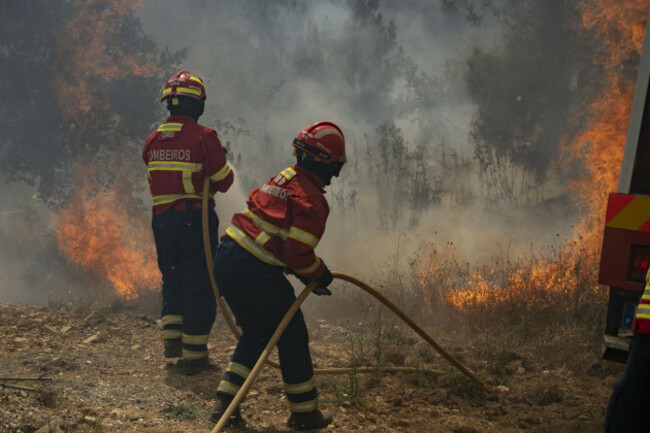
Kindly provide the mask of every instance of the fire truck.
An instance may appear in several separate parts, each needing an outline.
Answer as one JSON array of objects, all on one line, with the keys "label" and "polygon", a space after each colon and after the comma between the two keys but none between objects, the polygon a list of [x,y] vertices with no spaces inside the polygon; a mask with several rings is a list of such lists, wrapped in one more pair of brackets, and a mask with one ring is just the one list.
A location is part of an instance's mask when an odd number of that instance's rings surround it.
[{"label": "fire truck", "polygon": [[632,333],[631,329],[636,309],[645,285],[645,280],[650,262],[650,100],[648,93],[650,78],[650,19],[646,32],[637,79],[617,192],[609,194],[605,222],[598,283],[609,287],[609,296],[604,337],[605,343],[603,358],[618,362],[626,361]]}]

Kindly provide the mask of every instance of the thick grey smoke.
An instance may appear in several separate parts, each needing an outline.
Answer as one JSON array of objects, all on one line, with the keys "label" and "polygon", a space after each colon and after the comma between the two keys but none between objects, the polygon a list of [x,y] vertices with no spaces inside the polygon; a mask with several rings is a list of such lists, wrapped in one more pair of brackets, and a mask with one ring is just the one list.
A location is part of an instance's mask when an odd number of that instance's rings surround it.
[{"label": "thick grey smoke", "polygon": [[[187,48],[187,56],[182,65],[208,79],[208,117],[237,127],[220,130],[235,156],[244,191],[255,187],[291,162],[289,143],[302,126],[324,118],[341,124],[350,147],[350,162],[329,190],[333,209],[330,238],[357,239],[361,248],[344,247],[355,255],[365,255],[363,245],[378,237],[393,244],[399,233],[438,231],[467,245],[468,252],[477,251],[476,245],[515,242],[528,249],[530,241],[543,243],[569,227],[565,218],[543,240],[526,234],[531,221],[503,228],[491,219],[514,218],[514,201],[543,206],[544,201],[563,193],[550,169],[563,135],[569,133],[570,110],[575,108],[576,78],[581,66],[575,56],[583,47],[573,40],[579,22],[569,2],[554,6],[543,2],[493,2],[481,8],[468,2],[390,2],[350,1],[321,2],[268,2],[206,3],[197,8],[178,1],[147,2],[139,12],[145,29],[157,43],[175,50]],[[528,176],[529,189],[498,197],[510,206],[496,215],[477,214],[477,209],[493,198],[502,183],[521,181],[516,176]],[[485,181],[486,170],[503,170],[494,188]],[[568,209],[561,199],[553,202],[552,212],[565,216]],[[474,228],[495,227],[492,236],[477,235]],[[486,155],[498,157],[500,162],[484,161]],[[181,18],[161,25],[169,15]],[[234,130],[247,131],[243,136],[230,133]],[[461,208],[445,214],[459,203]]]},{"label": "thick grey smoke", "polygon": [[[574,8],[577,1],[424,1],[382,2],[378,0],[276,1],[244,0],[233,2],[154,0],[145,2],[124,23],[135,43],[125,36],[112,44],[127,44],[132,52],[153,55],[166,73],[182,67],[205,78],[208,97],[202,123],[216,128],[236,170],[238,186],[220,198],[219,211],[223,227],[234,212],[243,209],[248,191],[293,163],[291,141],[302,127],[323,119],[339,124],[347,137],[349,162],[327,192],[332,211],[320,252],[333,268],[363,276],[382,266],[394,254],[404,263],[423,243],[453,241],[470,261],[492,256],[499,249],[526,250],[532,241],[541,246],[570,229],[571,208],[562,200],[564,188],[553,166],[561,139],[574,131],[572,124],[589,74],[580,53],[586,53]],[[101,92],[114,112],[124,114],[120,124],[129,128],[128,144],[122,143],[124,162],[138,169],[138,145],[155,122],[165,120],[162,107],[153,108],[164,76],[114,80]],[[39,189],[68,191],[70,179],[60,169],[43,170],[50,158],[60,167],[74,163],[84,147],[66,144],[71,134],[64,127],[62,132],[53,128],[11,129],[10,141],[25,143],[29,134],[44,164],[20,167],[11,177],[30,181]],[[40,62],[61,69],[56,48],[28,38],[28,60],[36,71]],[[29,7],[15,10],[5,5],[0,10],[20,30],[35,16],[45,23],[52,15]],[[15,114],[26,124],[31,115],[49,125],[62,122],[40,104],[23,104]],[[8,65],[19,56],[15,46],[0,42],[0,64]],[[27,160],[23,146],[2,145],[2,157],[15,153]],[[3,251],[9,255],[8,232],[15,232],[13,225],[4,224]],[[47,70],[36,76],[44,91],[51,85]],[[64,24],[73,12],[63,7],[54,18]],[[46,136],[62,143],[54,158]],[[4,219],[17,210],[10,199],[5,201]],[[0,299],[16,299],[5,295],[11,290],[0,286]],[[120,143],[108,140],[108,150],[120,149]],[[0,113],[12,115],[12,108],[3,104]],[[144,173],[139,188],[145,190]],[[497,205],[485,213],[486,204]]]}]

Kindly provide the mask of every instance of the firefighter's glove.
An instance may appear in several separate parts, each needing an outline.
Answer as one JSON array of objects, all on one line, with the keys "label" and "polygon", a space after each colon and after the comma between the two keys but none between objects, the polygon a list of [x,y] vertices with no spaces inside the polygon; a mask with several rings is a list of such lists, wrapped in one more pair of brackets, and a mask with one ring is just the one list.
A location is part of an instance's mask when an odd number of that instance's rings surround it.
[{"label": "firefighter's glove", "polygon": [[327,287],[333,282],[333,276],[327,267],[324,271],[318,279],[317,277],[317,285],[313,292],[315,294],[320,296],[324,295],[328,296],[331,295],[331,291]]}]

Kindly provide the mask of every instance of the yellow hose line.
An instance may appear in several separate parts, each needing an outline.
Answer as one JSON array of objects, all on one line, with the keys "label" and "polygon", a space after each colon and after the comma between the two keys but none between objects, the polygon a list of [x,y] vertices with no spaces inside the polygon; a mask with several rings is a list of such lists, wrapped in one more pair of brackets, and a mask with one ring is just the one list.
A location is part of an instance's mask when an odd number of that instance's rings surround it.
[{"label": "yellow hose line", "polygon": [[484,390],[488,390],[485,384],[470,370],[464,366],[454,358],[437,343],[418,325],[409,317],[383,295],[365,283],[349,275],[339,272],[333,271],[332,275],[336,278],[350,282],[373,296],[392,311],[408,325],[442,356],[450,363]]},{"label": "yellow hose line", "polygon": [[209,177],[205,175],[202,198],[202,226],[204,249],[204,254],[210,280],[215,296],[219,308],[222,312],[224,319],[234,335],[238,338],[243,334],[237,326],[230,313],[220,293],[214,277],[213,264],[213,254],[211,248],[211,244],[209,236],[209,205],[208,205],[210,181]]}]

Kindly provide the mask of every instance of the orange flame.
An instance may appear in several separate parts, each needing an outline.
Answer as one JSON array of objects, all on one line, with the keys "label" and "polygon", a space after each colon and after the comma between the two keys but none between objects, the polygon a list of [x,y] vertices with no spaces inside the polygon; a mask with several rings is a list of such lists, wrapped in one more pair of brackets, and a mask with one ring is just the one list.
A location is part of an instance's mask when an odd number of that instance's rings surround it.
[{"label": "orange flame", "polygon": [[[58,43],[57,61],[59,74],[53,78],[66,124],[69,128],[77,150],[81,149],[78,177],[82,183],[66,206],[56,217],[55,231],[60,250],[68,260],[83,267],[90,275],[108,280],[115,294],[130,299],[137,297],[140,288],[155,289],[160,285],[160,275],[155,261],[156,255],[150,226],[144,213],[135,216],[134,209],[141,209],[134,200],[134,186],[144,184],[144,172],[133,169],[120,176],[112,169],[113,179],[103,179],[102,185],[113,184],[100,190],[96,182],[96,173],[107,173],[99,169],[93,172],[90,162],[83,160],[91,148],[98,149],[123,146],[128,140],[118,127],[121,120],[119,113],[115,113],[103,95],[106,91],[102,86],[112,80],[139,77],[151,77],[160,72],[155,62],[155,52],[130,54],[120,48],[119,40],[123,25],[140,0],[73,0],[71,6],[75,12],[70,20],[56,35]],[[135,166],[134,161],[124,161],[125,156],[137,159],[137,154],[129,150],[114,158],[110,167]]]},{"label": "orange flame", "polygon": [[126,16],[134,11],[140,0],[113,0],[109,2],[102,0],[76,0],[72,2],[76,13],[56,37],[59,40],[57,58],[61,64],[58,70],[62,71],[54,78],[59,96],[59,101],[68,120],[87,122],[89,119],[79,119],[97,108],[108,108],[108,103],[97,96],[100,84],[112,79],[126,78],[134,76],[151,77],[160,71],[154,60],[155,53],[141,53],[135,58],[125,53],[117,46],[106,44],[118,34]]},{"label": "orange flame", "polygon": [[564,150],[565,158],[581,160],[585,168],[585,173],[570,184],[571,189],[583,206],[585,213],[575,230],[574,238],[579,236],[584,249],[593,260],[598,260],[601,245],[607,197],[609,193],[616,191],[618,183],[634,91],[636,75],[630,80],[623,77],[622,63],[633,55],[641,53],[650,4],[648,0],[619,2],[611,0],[598,0],[583,3],[580,8],[584,28],[593,35],[604,48],[597,62],[603,65],[606,76],[605,83],[594,102],[587,109],[587,128]]},{"label": "orange flame", "polygon": [[125,191],[118,191],[113,187],[105,191],[98,191],[92,177],[85,176],[84,184],[76,191],[68,206],[56,216],[56,235],[60,251],[72,262],[81,266],[96,276],[107,279],[112,285],[115,293],[128,299],[136,298],[140,289],[156,289],[160,283],[160,274],[155,261],[156,254],[150,227],[147,224],[147,219],[142,216],[132,216],[121,207],[124,202]]},{"label": "orange flame", "polygon": [[594,101],[586,110],[587,127],[564,149],[561,163],[573,160],[581,161],[585,169],[583,174],[569,185],[584,210],[584,215],[574,229],[574,239],[567,242],[559,259],[531,258],[527,264],[513,271],[502,279],[489,279],[478,273],[472,274],[469,282],[461,290],[447,292],[447,298],[451,305],[459,309],[471,306],[487,307],[512,301],[523,302],[529,307],[534,304],[570,297],[578,300],[582,295],[597,294],[599,289],[595,276],[597,272],[607,195],[616,190],[623,153],[633,96],[634,83],[621,77],[621,64],[633,54],[640,54],[644,37],[650,2],[645,0],[619,2],[614,0],[594,0],[580,4],[583,27],[603,46],[602,57],[594,61],[603,66],[606,74],[605,84]]},{"label": "orange flame", "polygon": [[573,158],[582,160],[586,169],[585,175],[571,183],[571,188],[584,203],[590,214],[583,222],[580,228],[593,235],[601,233],[607,194],[616,190],[619,176],[634,90],[634,82],[620,78],[621,64],[633,54],[641,52],[650,3],[646,0],[619,2],[608,0],[599,0],[585,3],[581,6],[583,25],[604,47],[601,58],[596,60],[604,66],[607,75],[605,85],[592,105],[587,108],[588,128],[574,140],[566,151],[569,159]]}]

